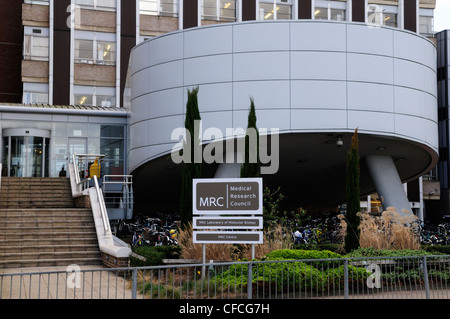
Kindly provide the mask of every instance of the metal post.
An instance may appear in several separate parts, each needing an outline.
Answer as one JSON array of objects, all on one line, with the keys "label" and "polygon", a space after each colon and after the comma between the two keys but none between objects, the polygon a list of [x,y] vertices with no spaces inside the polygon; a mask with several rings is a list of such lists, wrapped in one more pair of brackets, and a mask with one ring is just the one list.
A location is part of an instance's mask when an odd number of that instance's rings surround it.
[{"label": "metal post", "polygon": [[427,265],[427,257],[425,256],[423,256],[423,263],[422,261],[423,270],[424,282],[426,295],[426,299],[430,299],[430,291],[428,278]]},{"label": "metal post", "polygon": [[205,277],[206,269],[205,263],[206,265],[206,244],[202,244],[202,265],[203,263],[202,268],[202,279],[206,278]]},{"label": "metal post", "polygon": [[132,299],[136,299],[137,297],[137,268],[134,268],[132,274]]},{"label": "metal post", "polygon": [[344,297],[345,299],[349,299],[349,286],[348,269],[348,259],[345,259],[344,262]]},{"label": "metal post", "polygon": [[252,299],[252,268],[253,264],[251,261],[248,265],[248,270],[247,287],[247,299]]}]

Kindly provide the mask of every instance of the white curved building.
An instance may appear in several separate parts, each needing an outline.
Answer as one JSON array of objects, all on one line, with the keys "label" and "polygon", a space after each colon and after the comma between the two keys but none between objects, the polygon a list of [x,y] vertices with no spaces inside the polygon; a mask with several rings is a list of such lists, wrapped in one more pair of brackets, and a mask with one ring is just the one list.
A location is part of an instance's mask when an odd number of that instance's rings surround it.
[{"label": "white curved building", "polygon": [[[385,199],[385,205],[410,209],[402,183],[421,176],[435,166],[438,160],[437,92],[436,81],[436,48],[432,42],[416,33],[395,28],[368,25],[364,23],[311,20],[280,20],[276,21],[254,21],[220,24],[182,30],[165,34],[141,43],[132,50],[130,61],[131,107],[129,119],[129,171],[135,175],[135,184],[146,185],[145,192],[153,204],[178,204],[177,186],[180,182],[180,165],[175,165],[168,155],[177,141],[172,139],[173,130],[184,125],[188,89],[199,86],[198,97],[203,129],[218,128],[225,133],[227,128],[246,128],[250,102],[248,97],[254,97],[258,129],[279,129],[279,167],[276,173],[263,175],[264,181],[269,185],[282,187],[282,191],[294,205],[309,207],[313,205],[335,205],[345,201],[345,171],[346,155],[351,137],[357,127],[359,134],[361,165],[361,193],[367,194],[375,190]],[[216,174],[217,164],[204,165],[204,175],[210,177]],[[341,137],[344,143],[341,148],[336,143]]]}]

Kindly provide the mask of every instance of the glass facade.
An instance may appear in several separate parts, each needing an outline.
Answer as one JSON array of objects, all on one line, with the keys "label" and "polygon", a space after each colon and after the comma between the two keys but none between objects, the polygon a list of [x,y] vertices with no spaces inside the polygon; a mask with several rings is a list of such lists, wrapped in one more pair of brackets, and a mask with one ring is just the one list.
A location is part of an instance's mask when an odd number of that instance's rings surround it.
[{"label": "glass facade", "polygon": [[[38,123],[34,121],[1,121],[0,130],[2,134],[1,142],[2,176],[33,177],[58,177],[63,166],[67,172],[67,165],[71,160],[72,154],[100,154],[105,155],[101,163],[102,167],[101,175],[120,175],[125,174],[126,162],[126,149],[125,123],[119,124],[76,122],[44,122]],[[25,134],[9,134],[11,130],[25,128],[31,127],[29,137]],[[39,134],[33,134],[33,130],[46,129],[49,136],[34,136]]]}]

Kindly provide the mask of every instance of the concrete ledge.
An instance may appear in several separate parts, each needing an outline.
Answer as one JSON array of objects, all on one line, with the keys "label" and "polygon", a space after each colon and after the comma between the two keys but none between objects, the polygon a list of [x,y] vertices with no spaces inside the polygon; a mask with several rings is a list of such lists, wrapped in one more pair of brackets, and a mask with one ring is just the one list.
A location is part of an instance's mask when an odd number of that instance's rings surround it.
[{"label": "concrete ledge", "polygon": [[[132,252],[129,247],[119,246],[115,244],[114,238],[112,234],[110,229],[107,231],[104,230],[102,216],[101,218],[100,206],[95,188],[89,188],[89,197],[95,225],[99,247],[102,255],[102,260],[105,266],[114,268],[123,267],[128,267],[128,263]],[[117,266],[120,264],[126,266]]]}]

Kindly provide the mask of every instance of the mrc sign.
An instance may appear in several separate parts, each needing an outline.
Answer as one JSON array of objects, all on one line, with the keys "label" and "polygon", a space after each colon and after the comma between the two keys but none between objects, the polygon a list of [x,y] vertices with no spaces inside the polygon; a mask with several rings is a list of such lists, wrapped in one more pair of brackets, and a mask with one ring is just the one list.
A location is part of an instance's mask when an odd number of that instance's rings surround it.
[{"label": "mrc sign", "polygon": [[193,209],[194,243],[262,243],[262,231],[255,231],[262,228],[263,201],[262,184],[262,178],[223,178],[219,179],[193,179]]},{"label": "mrc sign", "polygon": [[263,211],[262,178],[244,178],[224,179],[193,179],[193,214],[204,215],[231,214],[247,214],[262,215]]}]

